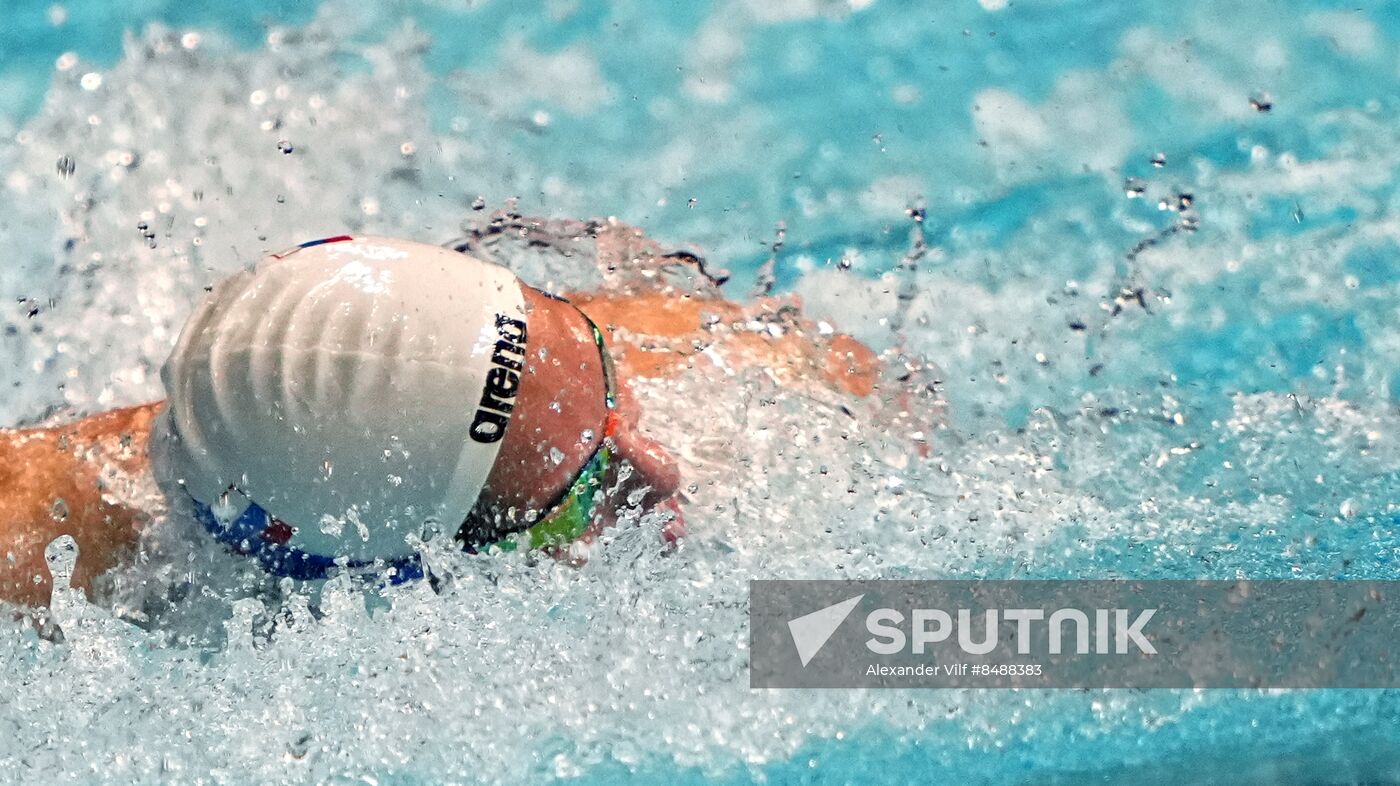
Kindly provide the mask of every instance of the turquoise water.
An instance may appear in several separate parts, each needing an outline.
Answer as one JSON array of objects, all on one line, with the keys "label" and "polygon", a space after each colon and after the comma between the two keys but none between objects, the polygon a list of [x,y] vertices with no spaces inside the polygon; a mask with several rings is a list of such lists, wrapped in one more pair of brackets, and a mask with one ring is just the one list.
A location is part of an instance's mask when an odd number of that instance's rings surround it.
[{"label": "turquoise water", "polygon": [[[855,420],[750,379],[702,379],[649,391],[657,431],[687,456],[692,538],[676,557],[659,557],[626,532],[586,569],[508,563],[489,567],[439,553],[457,580],[440,595],[412,586],[365,601],[351,587],[277,587],[222,555],[149,500],[159,523],[142,564],[115,578],[110,607],[68,607],[63,645],[6,629],[0,655],[14,700],[0,710],[0,773],[38,772],[55,781],[354,782],[516,781],[839,782],[1400,782],[1400,697],[1394,692],[753,692],[746,688],[744,594],[748,578],[941,577],[1395,578],[1400,560],[1400,222],[1400,9],[1381,3],[840,2],[793,0],[692,3],[466,0],[376,3],[19,2],[0,33],[0,278],[4,424],[100,409],[159,396],[156,371],[201,287],[271,249],[350,228],[440,241],[455,234],[476,199],[539,216],[618,216],[671,246],[693,248],[735,273],[730,295],[744,297],[770,258],[776,287],[881,350],[898,344],[939,364],[950,420],[930,463],[910,462],[905,439],[864,409]],[[521,263],[536,280],[573,281],[577,263],[550,256]],[[927,252],[913,273],[898,266],[912,246],[909,207],[923,207]],[[714,423],[694,434],[687,400],[707,402]],[[861,444],[829,438],[856,427]]]}]

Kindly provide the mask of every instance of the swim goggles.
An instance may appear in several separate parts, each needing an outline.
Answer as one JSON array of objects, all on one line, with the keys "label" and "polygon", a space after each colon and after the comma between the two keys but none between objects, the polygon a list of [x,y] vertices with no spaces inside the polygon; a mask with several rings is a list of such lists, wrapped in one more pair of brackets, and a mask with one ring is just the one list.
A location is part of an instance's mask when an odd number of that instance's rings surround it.
[{"label": "swim goggles", "polygon": [[[583,311],[574,306],[590,328],[602,361],[607,411],[599,444],[575,479],[541,518],[527,528],[485,547],[513,551],[522,543],[529,549],[535,549],[561,546],[576,540],[586,532],[590,525],[603,479],[613,460],[615,451],[613,441],[619,427],[615,370],[601,330]],[[557,296],[549,295],[555,299],[567,302]]]}]

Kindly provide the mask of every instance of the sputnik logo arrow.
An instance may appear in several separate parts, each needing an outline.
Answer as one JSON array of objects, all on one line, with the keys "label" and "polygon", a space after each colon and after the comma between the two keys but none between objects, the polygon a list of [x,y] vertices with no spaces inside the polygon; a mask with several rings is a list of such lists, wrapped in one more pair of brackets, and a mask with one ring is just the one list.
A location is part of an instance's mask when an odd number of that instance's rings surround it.
[{"label": "sputnik logo arrow", "polygon": [[803,616],[790,620],[788,626],[803,667],[807,665],[819,652],[834,633],[865,596],[862,594]]}]

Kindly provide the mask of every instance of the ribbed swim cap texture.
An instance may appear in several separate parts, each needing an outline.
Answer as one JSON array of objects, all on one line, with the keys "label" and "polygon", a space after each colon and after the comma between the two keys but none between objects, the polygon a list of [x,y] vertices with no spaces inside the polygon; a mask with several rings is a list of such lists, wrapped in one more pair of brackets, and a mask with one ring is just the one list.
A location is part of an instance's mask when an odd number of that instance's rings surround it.
[{"label": "ribbed swim cap texture", "polygon": [[256,504],[295,530],[289,546],[311,553],[360,560],[402,557],[412,552],[404,538],[434,519],[453,532],[472,507],[495,460],[518,386],[527,336],[521,283],[509,270],[437,246],[388,238],[358,237],[311,245],[265,258],[251,271],[241,272],[216,285],[191,316],[161,374],[169,398],[153,449],[164,454],[157,471],[209,506]]}]

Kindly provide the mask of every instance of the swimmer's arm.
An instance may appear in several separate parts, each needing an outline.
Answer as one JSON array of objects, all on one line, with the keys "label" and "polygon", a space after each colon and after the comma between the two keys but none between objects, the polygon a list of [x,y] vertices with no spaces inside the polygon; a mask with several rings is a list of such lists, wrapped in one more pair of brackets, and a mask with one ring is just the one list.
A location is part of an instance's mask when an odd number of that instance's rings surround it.
[{"label": "swimmer's arm", "polygon": [[[567,296],[598,324],[624,331],[636,346],[623,346],[619,363],[631,377],[666,377],[681,373],[706,348],[711,348],[734,366],[771,368],[783,383],[817,382],[843,394],[864,398],[875,391],[882,367],[876,354],[856,339],[801,317],[801,302],[794,296],[764,298],[748,306],[718,298],[659,292],[637,294],[571,293]],[[731,327],[751,322],[761,324],[783,309],[795,314],[798,331],[736,330]],[[724,328],[713,332],[706,326],[722,324]]]},{"label": "swimmer's arm", "polygon": [[[618,329],[630,340],[619,343],[621,369],[630,378],[663,378],[682,374],[694,363],[713,363],[734,369],[763,368],[775,381],[800,393],[820,389],[859,400],[879,394],[889,414],[911,435],[918,455],[930,456],[930,437],[945,421],[945,404],[927,379],[921,381],[913,370],[886,367],[877,353],[856,339],[803,315],[801,300],[792,294],[761,299],[747,306],[715,297],[696,297],[674,293],[651,292],[640,294],[577,293],[569,296],[599,324]],[[776,330],[768,326],[775,314],[785,314]],[[707,325],[722,324],[723,329],[711,330]],[[923,376],[937,372],[932,366]]]},{"label": "swimmer's arm", "polygon": [[72,535],[81,552],[73,575],[73,584],[90,591],[92,580],[115,565],[134,545],[145,515],[121,499],[130,493],[117,487],[142,480],[148,472],[147,445],[151,425],[160,405],[155,403],[113,411],[56,427],[14,430],[0,428],[0,601],[35,607],[46,605],[50,596],[50,580],[44,557],[45,546],[60,535]]}]

